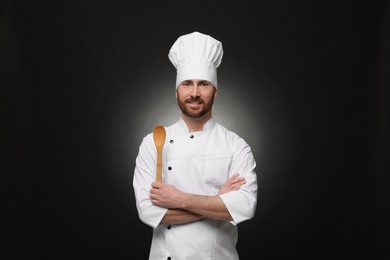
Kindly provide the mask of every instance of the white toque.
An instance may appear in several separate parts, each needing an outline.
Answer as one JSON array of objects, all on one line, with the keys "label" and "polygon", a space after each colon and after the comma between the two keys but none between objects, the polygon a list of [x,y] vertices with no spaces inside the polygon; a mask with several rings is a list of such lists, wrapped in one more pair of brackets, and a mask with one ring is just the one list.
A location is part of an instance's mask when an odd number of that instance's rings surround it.
[{"label": "white toque", "polygon": [[169,59],[177,70],[176,83],[176,90],[182,81],[187,80],[206,80],[212,83],[216,89],[218,89],[217,78],[217,67],[221,64],[223,53],[222,43],[210,36],[198,32],[194,32],[179,37],[172,46],[168,55]]}]

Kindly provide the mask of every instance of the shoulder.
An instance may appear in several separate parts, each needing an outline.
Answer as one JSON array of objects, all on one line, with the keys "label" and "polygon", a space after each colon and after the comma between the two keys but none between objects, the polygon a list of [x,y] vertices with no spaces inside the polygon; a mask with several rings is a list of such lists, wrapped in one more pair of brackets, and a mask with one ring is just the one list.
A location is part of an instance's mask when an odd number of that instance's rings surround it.
[{"label": "shoulder", "polygon": [[247,143],[240,135],[233,131],[228,129],[224,126],[216,122],[215,125],[216,131],[226,137],[226,141],[230,143],[232,146],[237,147],[242,147],[249,146]]},{"label": "shoulder", "polygon": [[217,132],[224,135],[230,139],[239,141],[243,141],[245,142],[243,138],[240,135],[235,132],[231,130],[230,130],[224,126],[219,123],[216,122],[215,124],[215,128]]}]

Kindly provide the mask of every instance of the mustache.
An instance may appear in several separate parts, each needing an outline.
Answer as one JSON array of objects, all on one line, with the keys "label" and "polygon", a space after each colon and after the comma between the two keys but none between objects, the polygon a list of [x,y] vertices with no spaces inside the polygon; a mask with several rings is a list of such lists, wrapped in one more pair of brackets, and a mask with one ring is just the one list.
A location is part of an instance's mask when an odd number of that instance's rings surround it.
[{"label": "mustache", "polygon": [[185,99],[185,102],[190,102],[188,103],[196,102],[200,102],[204,103],[204,100],[200,97],[193,97]]}]

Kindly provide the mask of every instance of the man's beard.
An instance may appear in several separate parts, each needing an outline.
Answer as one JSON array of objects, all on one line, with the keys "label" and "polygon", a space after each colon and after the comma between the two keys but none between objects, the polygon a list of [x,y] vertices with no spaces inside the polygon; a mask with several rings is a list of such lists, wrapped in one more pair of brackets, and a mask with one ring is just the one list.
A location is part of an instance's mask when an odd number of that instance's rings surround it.
[{"label": "man's beard", "polygon": [[[214,99],[214,95],[212,95],[212,97],[209,102],[206,103],[202,98],[198,97],[194,98],[190,98],[183,100],[182,100],[178,97],[178,103],[180,110],[181,108],[182,113],[191,118],[198,119],[202,117],[210,111],[213,105]],[[202,107],[200,109],[196,110],[191,109],[186,106],[187,103],[191,103],[193,102],[200,102],[202,103]]]}]

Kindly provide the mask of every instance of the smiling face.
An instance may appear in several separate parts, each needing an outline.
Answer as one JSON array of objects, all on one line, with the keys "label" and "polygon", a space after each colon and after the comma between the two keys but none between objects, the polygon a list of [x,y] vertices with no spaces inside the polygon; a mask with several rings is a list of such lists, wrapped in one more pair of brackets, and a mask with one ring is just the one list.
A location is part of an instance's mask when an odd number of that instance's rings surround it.
[{"label": "smiling face", "polygon": [[177,89],[176,93],[176,97],[178,102],[179,107],[184,115],[190,118],[195,119],[199,119],[204,117],[209,118],[211,117],[211,113],[214,100],[215,97],[217,97],[217,92],[215,88],[209,81],[203,80],[186,80],[181,82]]}]

